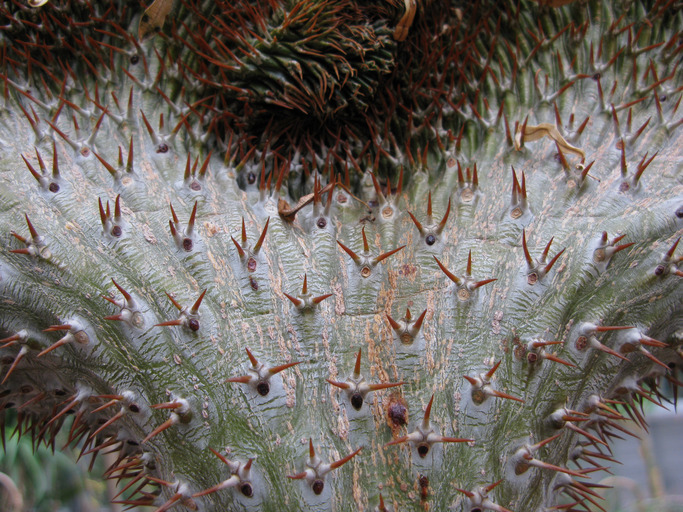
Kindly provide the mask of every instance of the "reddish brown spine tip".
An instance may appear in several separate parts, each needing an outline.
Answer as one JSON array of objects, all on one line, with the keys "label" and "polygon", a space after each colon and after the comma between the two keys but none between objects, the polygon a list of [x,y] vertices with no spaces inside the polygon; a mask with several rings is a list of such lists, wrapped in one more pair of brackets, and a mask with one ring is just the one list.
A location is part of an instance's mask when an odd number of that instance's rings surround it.
[{"label": "reddish brown spine tip", "polygon": [[500,365],[502,361],[503,360],[499,360],[486,374],[486,377],[490,379],[496,371]]},{"label": "reddish brown spine tip", "polygon": [[459,443],[464,442],[468,443],[475,442],[475,439],[461,438],[447,437],[441,436],[439,440],[439,442],[446,443],[444,442],[455,443]]},{"label": "reddish brown spine tip", "polygon": [[107,216],[103,207],[102,203],[101,198],[98,197],[98,201],[100,217],[101,223],[103,227],[106,227]]},{"label": "reddish brown spine tip", "polygon": [[123,416],[125,411],[121,410],[112,417],[91,434],[88,439],[93,439],[101,432]]},{"label": "reddish brown spine tip", "polygon": [[268,371],[271,375],[274,375],[284,370],[297,365],[301,363],[300,361],[298,362],[292,362],[277,366],[269,368]]},{"label": "reddish brown spine tip", "polygon": [[190,217],[190,218],[188,222],[188,226],[187,231],[188,235],[192,233],[194,227],[197,209],[198,203],[196,200]]},{"label": "reddish brown spine tip", "polygon": [[383,383],[369,384],[368,387],[370,391],[376,391],[401,386],[405,384],[405,382],[401,381],[402,382],[390,383]]},{"label": "reddish brown spine tip", "polygon": [[118,194],[115,200],[115,204],[114,217],[118,221],[121,217],[120,196],[120,194]]},{"label": "reddish brown spine tip", "polygon": [[247,235],[246,230],[244,217],[242,217],[241,232],[241,237],[242,245],[244,245],[247,241]]},{"label": "reddish brown spine tip", "polygon": [[475,496],[476,495],[472,492],[464,489],[456,488],[454,489],[464,494],[469,498],[474,498]]},{"label": "reddish brown spine tip", "polygon": [[194,498],[201,497],[218,491],[223,489],[223,483],[221,483],[214,485],[214,486],[199,492],[192,494],[193,499]]},{"label": "reddish brown spine tip", "polygon": [[22,339],[22,335],[18,334],[16,334],[2,339],[0,339],[0,343],[2,343],[5,345],[0,346],[0,348],[5,348],[8,346],[15,344],[15,342],[20,340]]},{"label": "reddish brown spine tip", "polygon": [[416,218],[410,211],[407,211],[408,214],[421,234],[425,233],[424,232],[423,226],[421,224]]},{"label": "reddish brown spine tip", "polygon": [[293,303],[296,307],[300,307],[303,305],[303,301],[288,294],[284,292],[283,291],[283,295]]},{"label": "reddish brown spine tip", "polygon": [[333,294],[329,293],[331,294],[326,294],[321,296],[315,297],[311,300],[314,304],[318,304],[324,300],[332,296]]},{"label": "reddish brown spine tip", "polygon": [[25,354],[26,354],[28,349],[26,347],[22,347],[17,355],[14,359],[12,363],[5,376],[0,384],[4,385]]},{"label": "reddish brown spine tip", "polygon": [[[415,321],[412,327],[415,330],[419,330],[422,324],[427,312],[426,308],[421,314]],[[409,315],[410,313],[408,310],[407,313],[406,318],[409,319]]]},{"label": "reddish brown spine tip", "polygon": [[355,362],[354,373],[355,376],[359,376],[360,374],[361,361],[362,349],[359,349]]},{"label": "reddish brown spine tip", "polygon": [[210,150],[208,154],[203,163],[198,173],[200,177],[202,177],[203,178],[206,174],[210,160],[213,150]]},{"label": "reddish brown spine tip", "polygon": [[354,252],[339,241],[337,240],[338,245],[351,257],[354,262],[359,263],[360,261],[360,257],[356,254]]},{"label": "reddish brown spine tip", "polygon": [[333,462],[330,465],[330,469],[333,470],[341,466],[350,460],[358,454],[363,448],[362,446],[343,458]]},{"label": "reddish brown spine tip", "polygon": [[126,300],[126,301],[131,302],[132,298],[129,293],[125,290],[112,278],[112,281],[115,286],[122,294]]},{"label": "reddish brown spine tip", "polygon": [[245,252],[238,242],[231,236],[231,238],[234,244],[238,251],[238,253],[241,259],[244,259],[246,255]]},{"label": "reddish brown spine tip", "polygon": [[625,249],[634,245],[636,244],[633,242],[630,243],[622,244],[615,247],[614,246],[613,253],[614,254],[615,254]]},{"label": "reddish brown spine tip", "polygon": [[36,240],[39,236],[27,215],[28,214],[25,214],[25,218],[27,225],[28,228],[31,235],[32,239]]},{"label": "reddish brown spine tip", "polygon": [[330,379],[325,379],[329,384],[338,388],[343,389],[345,390],[350,388],[350,384],[343,382],[334,381]]},{"label": "reddish brown spine tip", "polygon": [[546,359],[571,367],[575,367],[576,365],[567,361],[564,360],[558,357],[553,354],[547,353],[545,353],[543,357]]},{"label": "reddish brown spine tip", "polygon": [[382,494],[380,492],[379,497],[378,511],[381,512],[386,512],[386,507],[383,500]]},{"label": "reddish brown spine tip", "polygon": [[397,248],[382,254],[378,256],[374,259],[375,264],[377,264],[401,250],[407,246],[404,245]]},{"label": "reddish brown spine tip", "polygon": [[95,156],[102,164],[112,176],[116,177],[117,173],[116,169],[110,164],[95,152],[93,150],[93,153]]},{"label": "reddish brown spine tip", "polygon": [[384,447],[386,447],[403,443],[407,441],[408,441],[409,437],[407,436],[402,436],[385,444]]},{"label": "reddish brown spine tip", "polygon": [[167,292],[165,292],[167,296],[171,301],[174,306],[179,310],[181,311],[183,309],[181,305]]},{"label": "reddish brown spine tip", "polygon": [[172,215],[173,222],[177,224],[179,221],[177,216],[171,203],[169,203],[169,205]]},{"label": "reddish brown spine tip", "polygon": [[254,254],[258,253],[261,248],[262,245],[266,235],[268,229],[270,218],[271,217],[268,217],[261,234],[255,246],[254,247]]},{"label": "reddish brown spine tip", "polygon": [[434,260],[435,260],[442,271],[446,274],[449,279],[457,285],[459,285],[462,283],[461,279],[456,276],[449,271],[436,257],[437,256],[433,256]]},{"label": "reddish brown spine tip", "polygon": [[373,172],[368,173],[370,174],[376,194],[378,198],[382,198],[384,197],[381,191],[380,186]]},{"label": "reddish brown spine tip", "polygon": [[476,282],[472,285],[472,289],[476,289],[480,287],[495,281],[498,280],[495,278],[490,278],[492,279],[488,279]]},{"label": "reddish brown spine tip", "polygon": [[213,448],[209,447],[210,451],[217,457],[225,464],[229,466],[229,461],[221,454],[215,450]]},{"label": "reddish brown spine tip", "polygon": [[433,393],[425,411],[423,421],[426,426],[427,424],[428,426],[431,413],[432,406],[434,398],[434,394]]},{"label": "reddish brown spine tip", "polygon": [[369,247],[366,234],[365,231],[365,226],[363,226],[361,230],[363,242],[363,246],[364,252],[365,254],[369,253]]},{"label": "reddish brown spine tip", "polygon": [[252,353],[248,348],[244,348],[247,353],[249,359],[253,367],[256,368],[258,367],[258,361]]},{"label": "reddish brown spine tip", "polygon": [[73,327],[69,324],[65,324],[63,325],[53,325],[43,330],[43,332],[66,331],[67,331],[71,329]]},{"label": "reddish brown spine tip", "polygon": [[670,370],[671,369],[667,365],[657,358],[655,356],[645,349],[641,347],[640,352],[653,362],[666,370]]},{"label": "reddish brown spine tip", "polygon": [[401,329],[401,325],[397,322],[387,313],[386,315],[388,320],[390,324],[394,330],[398,330]]},{"label": "reddish brown spine tip", "polygon": [[174,425],[177,421],[173,415],[171,418],[170,418],[160,425],[144,438],[141,443],[144,444],[157,435],[167,429]]},{"label": "reddish brown spine tip", "polygon": [[525,230],[523,228],[523,233],[522,242],[525,258],[528,266],[531,270],[534,266],[534,262],[529,252],[526,240]]},{"label": "reddish brown spine tip", "polygon": [[37,355],[38,358],[43,356],[54,350],[59,347],[69,342],[69,337],[66,336],[56,342],[52,345],[43,350],[38,354]]},{"label": "reddish brown spine tip", "polygon": [[557,253],[549,263],[545,266],[544,270],[544,274],[547,274],[562,254],[565,252],[566,248],[563,248],[562,250]]},{"label": "reddish brown spine tip", "polygon": [[238,383],[247,384],[251,382],[251,377],[249,376],[241,376],[239,377],[234,377],[223,380],[227,383]]},{"label": "reddish brown spine tip", "polygon": [[477,386],[478,383],[477,380],[469,376],[465,375],[463,375],[463,379],[464,378],[473,386]]},{"label": "reddish brown spine tip", "polygon": [[126,164],[126,169],[129,173],[133,171],[134,159],[134,153],[133,138],[131,134],[131,136],[129,146],[129,151]]},{"label": "reddish brown spine tip", "polygon": [[513,396],[503,392],[501,392],[497,390],[492,390],[492,394],[497,397],[505,399],[509,399],[515,401],[517,401],[521,403],[525,403],[525,400]]},{"label": "reddish brown spine tip", "polygon": [[558,438],[562,435],[562,431],[560,433],[545,439],[536,444],[532,447],[534,451],[548,444]]},{"label": "reddish brown spine tip", "polygon": [[190,311],[193,315],[197,313],[203,299],[207,290],[208,289],[204,289],[204,290],[199,297],[192,307]]},{"label": "reddish brown spine tip", "polygon": [[21,155],[20,155],[23,160],[28,168],[28,169],[36,180],[40,183],[42,175],[35,170],[30,163],[24,156],[22,153]]},{"label": "reddish brown spine tip", "polygon": [[681,239],[680,236],[674,243],[668,251],[667,250],[666,257],[669,259],[673,258],[673,256],[679,243]]},{"label": "reddish brown spine tip", "polygon": [[286,475],[287,478],[295,480],[299,479],[304,479],[307,475],[306,471],[295,475]]},{"label": "reddish brown spine tip", "polygon": [[595,332],[606,332],[618,330],[624,330],[633,329],[636,327],[630,326],[599,326],[595,327]]},{"label": "reddish brown spine tip", "polygon": [[158,324],[155,324],[155,326],[176,326],[181,325],[181,320],[177,319],[176,320],[172,320],[163,322]]}]

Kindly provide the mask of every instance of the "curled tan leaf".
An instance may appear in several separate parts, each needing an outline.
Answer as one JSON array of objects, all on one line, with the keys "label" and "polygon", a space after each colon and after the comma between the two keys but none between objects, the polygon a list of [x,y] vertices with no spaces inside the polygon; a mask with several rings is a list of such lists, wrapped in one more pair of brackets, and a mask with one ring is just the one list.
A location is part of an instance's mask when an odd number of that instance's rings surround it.
[{"label": "curled tan leaf", "polygon": [[[301,197],[295,206],[291,207],[287,201],[281,198],[278,200],[278,214],[286,221],[292,222],[297,212],[314,200],[314,194],[312,193]],[[336,184],[331,183],[322,188],[319,192],[320,196],[326,193]]]},{"label": "curled tan leaf", "polygon": [[[305,206],[311,203],[314,199],[314,194],[312,193],[301,197],[295,206],[292,207],[287,201],[281,198],[278,201],[278,213],[282,219],[289,222],[293,222],[296,214],[300,210]],[[319,195],[322,196],[330,191],[331,188],[338,187],[347,192],[349,196],[370,209],[370,206],[352,193],[343,183],[337,182],[333,183],[329,183],[319,191]]]},{"label": "curled tan leaf", "polygon": [[141,40],[154,30],[157,30],[162,28],[166,18],[171,10],[173,4],[173,0],[154,0],[152,4],[144,11],[139,24],[138,37]]},{"label": "curled tan leaf", "polygon": [[560,7],[572,3],[577,0],[533,0],[535,1],[541,5],[545,6],[556,7]]},{"label": "curled tan leaf", "polygon": [[405,8],[406,9],[404,14],[399,21],[393,33],[394,40],[399,41],[404,41],[408,34],[410,28],[413,23],[417,8],[416,0],[404,0]]},{"label": "curled tan leaf", "polygon": [[514,143],[516,150],[520,151],[522,143],[538,140],[544,137],[548,137],[555,141],[559,147],[563,152],[567,152],[575,154],[581,157],[582,161],[585,160],[585,152],[581,149],[573,146],[567,142],[554,125],[547,123],[542,123],[535,126],[529,125],[523,126],[519,126],[515,134]]}]

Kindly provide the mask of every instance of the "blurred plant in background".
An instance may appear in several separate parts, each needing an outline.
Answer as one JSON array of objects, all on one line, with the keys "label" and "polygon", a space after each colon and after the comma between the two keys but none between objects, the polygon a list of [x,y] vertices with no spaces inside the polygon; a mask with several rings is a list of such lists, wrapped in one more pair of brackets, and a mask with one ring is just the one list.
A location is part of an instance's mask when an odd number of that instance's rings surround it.
[{"label": "blurred plant in background", "polygon": [[605,512],[683,512],[683,416],[676,411],[683,408],[683,399],[679,400],[674,388],[669,387],[663,389],[659,397],[661,405],[644,400],[643,408],[648,420],[648,431],[633,425],[628,429],[638,437],[624,435],[622,439],[615,440],[611,447],[612,455],[621,463],[610,468],[613,475],[606,475],[599,483],[611,487],[606,489],[599,489],[599,493],[604,499],[600,504]]},{"label": "blurred plant in background", "polygon": [[69,428],[62,429],[54,441],[55,451],[42,445],[34,446],[30,435],[18,436],[16,413],[9,411],[14,417],[8,419],[4,434],[4,450],[0,450],[0,512],[30,511],[41,512],[107,512],[117,510],[110,507],[107,485],[102,477],[104,458],[98,458],[93,467],[92,474],[88,472],[90,457],[85,455],[77,461],[78,453],[69,447],[61,449],[68,439]]}]

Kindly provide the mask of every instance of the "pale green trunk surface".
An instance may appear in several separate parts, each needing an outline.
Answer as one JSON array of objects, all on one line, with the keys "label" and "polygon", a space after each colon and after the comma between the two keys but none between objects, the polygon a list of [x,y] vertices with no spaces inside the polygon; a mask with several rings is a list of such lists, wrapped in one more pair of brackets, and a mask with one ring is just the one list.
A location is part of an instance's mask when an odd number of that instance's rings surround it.
[{"label": "pale green trunk surface", "polygon": [[[86,117],[65,105],[55,125],[81,146],[75,149],[49,127],[60,101],[31,88],[51,108],[44,110],[7,84],[0,128],[0,336],[28,331],[29,347],[1,387],[4,407],[17,407],[43,392],[48,394],[22,411],[35,436],[80,391],[74,411],[90,434],[122,408],[118,405],[90,414],[109,399],[95,396],[132,392],[140,413],[129,411],[96,436],[97,445],[118,436],[134,461],[144,451],[150,475],[172,483],[154,503],[158,507],[180,491],[179,509],[193,501],[200,510],[372,510],[382,499],[396,510],[470,510],[472,503],[455,488],[473,491],[502,479],[482,508],[496,504],[517,512],[543,510],[564,501],[556,487],[568,476],[538,467],[516,476],[516,450],[558,434],[548,417],[562,407],[591,414],[575,424],[608,441],[606,430],[623,436],[589,408],[590,396],[639,401],[638,395],[620,394],[618,388],[651,390],[681,363],[683,281],[679,275],[681,248],[662,262],[683,229],[681,72],[679,42],[638,53],[634,51],[674,37],[668,26],[682,26],[680,12],[650,28],[637,21],[631,32],[644,28],[637,45],[600,71],[603,99],[592,76],[628,42],[629,31],[606,30],[620,14],[592,4],[567,6],[567,12],[532,9],[521,16],[534,31],[536,11],[548,39],[583,8],[594,17],[582,40],[568,31],[519,69],[511,86],[509,54],[499,43],[490,68],[504,55],[505,77],[484,80],[490,111],[478,99],[478,108],[489,125],[467,123],[459,151],[440,133],[446,151],[440,151],[432,132],[415,136],[414,166],[406,157],[389,172],[395,188],[400,163],[407,182],[390,218],[385,219],[369,178],[354,171],[355,193],[373,206],[372,211],[337,188],[326,227],[318,228],[311,204],[302,208],[291,223],[278,214],[277,193],[260,194],[256,183],[240,190],[236,180],[261,170],[260,154],[239,171],[214,139],[193,143],[184,128],[166,140],[170,151],[160,154],[143,125],[141,110],[156,129],[162,112],[167,133],[181,121],[155,89],[143,90],[121,71],[98,81],[100,100],[124,121],[105,116],[93,142],[87,140],[101,113],[77,86],[68,87],[64,97],[93,112]],[[594,164],[582,183],[578,156],[564,151],[569,167],[564,170],[552,138],[529,141],[517,152],[506,138],[505,123],[532,126],[556,122],[555,105],[563,123],[556,128]],[[581,351],[576,346],[584,322],[634,329],[596,334],[600,342],[617,351],[629,341],[652,338],[669,344],[665,349],[636,343],[628,362],[593,348]],[[436,443],[423,459],[410,444],[384,445],[416,429],[433,394],[431,425],[440,435],[475,440],[468,443]],[[285,478],[305,470],[310,438],[322,462],[333,462],[363,446],[358,456],[326,476],[323,493],[316,497],[307,481]],[[346,393],[325,380],[346,381],[361,349],[361,373],[369,383],[404,382],[401,387],[369,393],[360,412],[353,409]],[[193,499],[189,496],[229,478],[230,470],[208,448],[242,463],[253,457],[251,498],[231,488]],[[301,362],[272,377],[266,398],[249,385],[223,381],[248,374],[247,348],[267,367]],[[568,459],[587,438],[570,430],[535,454],[536,459],[577,470]],[[120,311],[101,296],[122,300],[111,279],[131,294],[145,322],[143,327],[103,319]],[[149,406],[178,398],[188,400],[192,417],[137,445],[170,416]],[[523,402],[491,396],[478,406],[472,399],[472,386],[465,378],[485,373],[502,360],[490,384]],[[406,210],[427,227],[427,195],[430,190],[437,225],[452,200],[447,225],[433,246],[427,245]],[[155,326],[179,316],[167,293],[188,309],[206,288],[196,333],[184,326]],[[196,200],[198,204],[192,251],[184,251],[169,234],[170,203],[184,231]],[[337,240],[362,257],[364,227],[372,257],[405,245],[365,277]],[[522,244],[523,229],[531,257],[537,260],[552,237],[547,261],[565,249],[547,274],[531,285]],[[251,249],[270,219],[255,271],[249,272],[230,236],[239,242],[243,217]],[[39,172],[38,150],[51,177],[54,139],[59,163],[59,190],[54,194],[32,177],[21,155]],[[408,307],[414,320],[426,309],[423,325],[412,344],[402,343],[386,316],[401,320]],[[104,234],[96,199],[110,206],[120,193],[122,236]],[[9,251],[25,247],[10,231],[30,240],[26,214],[52,255],[47,259]],[[470,292],[468,301],[433,259],[463,280],[471,251],[473,280],[497,279]],[[73,342],[37,357],[66,332],[42,332],[51,325],[81,325],[88,343]],[[215,150],[198,192],[183,181],[188,149],[200,168],[210,149]],[[299,295],[305,275],[313,297],[333,293],[312,311],[300,312],[283,294]],[[615,254],[606,268],[594,260],[603,233],[633,245]],[[463,203],[455,160],[465,169],[477,166],[479,186],[472,201]],[[523,348],[533,341],[563,341],[544,349],[573,366],[542,359],[531,365]],[[528,195],[528,209],[515,219],[510,205],[513,166]],[[409,410],[408,427],[389,428],[387,409],[400,396]],[[3,379],[25,341],[2,348]],[[124,173],[114,179],[93,152],[117,168],[119,147],[123,149]],[[143,44],[152,78],[159,70],[152,39]],[[520,62],[535,46],[520,26]],[[37,111],[40,140],[18,105]],[[423,138],[431,138],[426,167],[418,164]],[[132,173],[124,171],[131,135],[135,154]],[[640,164],[656,154],[635,187],[632,179]],[[151,84],[140,69],[122,60],[134,77]],[[669,372],[644,355],[638,346],[673,368]],[[289,184],[298,198],[297,172],[294,161]],[[126,121],[126,102],[133,86],[132,120]],[[635,5],[620,27],[641,16]],[[644,70],[654,61],[660,83]],[[429,478],[425,498],[419,484],[420,475]],[[622,176],[621,144],[625,144],[626,177]],[[189,92],[178,106],[203,96]],[[651,121],[636,140],[632,136],[647,119]],[[551,96],[572,80],[576,82],[558,97]],[[561,51],[565,69],[559,71],[556,50]],[[590,119],[582,135],[575,132],[586,117]],[[596,442],[586,449],[610,453]],[[631,74],[634,59],[639,64],[636,82]],[[612,104],[619,119],[620,133],[615,129]],[[503,97],[505,119],[496,116]],[[170,79],[169,90],[178,91],[178,80]],[[71,115],[77,116],[81,131],[75,131]],[[451,128],[463,120],[443,120]]]}]

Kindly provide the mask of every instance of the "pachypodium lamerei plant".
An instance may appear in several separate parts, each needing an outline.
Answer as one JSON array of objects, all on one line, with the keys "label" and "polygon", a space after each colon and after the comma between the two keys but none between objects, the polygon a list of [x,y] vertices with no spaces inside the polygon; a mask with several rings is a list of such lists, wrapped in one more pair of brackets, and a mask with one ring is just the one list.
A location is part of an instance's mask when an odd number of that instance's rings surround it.
[{"label": "pachypodium lamerei plant", "polygon": [[51,446],[63,425],[87,454],[116,453],[106,477],[119,481],[123,492],[114,501],[164,510],[447,510],[538,511],[600,508],[594,486],[611,459],[609,440],[645,423],[642,401],[665,403],[662,387],[679,385],[683,340],[681,238],[683,227],[682,11],[676,0],[508,2],[473,0],[463,2],[320,0],[103,2],[6,0],[0,3],[0,234],[0,406],[18,411],[19,433]]}]

